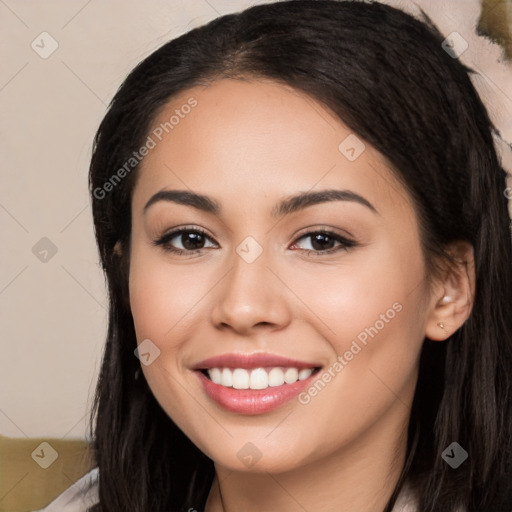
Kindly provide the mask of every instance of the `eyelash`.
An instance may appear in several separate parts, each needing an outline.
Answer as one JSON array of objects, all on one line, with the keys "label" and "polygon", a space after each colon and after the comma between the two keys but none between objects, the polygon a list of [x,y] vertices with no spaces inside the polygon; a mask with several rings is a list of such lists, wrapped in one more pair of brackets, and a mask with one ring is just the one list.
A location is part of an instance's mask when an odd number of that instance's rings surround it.
[{"label": "eyelash", "polygon": [[[299,249],[310,253],[312,252],[316,255],[325,255],[335,253],[341,251],[347,251],[356,246],[356,242],[331,231],[323,229],[306,232],[299,235],[293,243],[294,246],[298,240],[320,234],[328,236],[341,244],[340,246],[326,250],[320,251],[305,249]],[[161,247],[164,251],[180,255],[197,253],[204,249],[204,248],[192,250],[184,250],[173,247],[169,244],[170,240],[182,234],[189,233],[193,233],[200,234],[206,238],[211,239],[211,238],[204,230],[197,228],[180,228],[164,235],[160,238],[153,241],[153,245]]]}]

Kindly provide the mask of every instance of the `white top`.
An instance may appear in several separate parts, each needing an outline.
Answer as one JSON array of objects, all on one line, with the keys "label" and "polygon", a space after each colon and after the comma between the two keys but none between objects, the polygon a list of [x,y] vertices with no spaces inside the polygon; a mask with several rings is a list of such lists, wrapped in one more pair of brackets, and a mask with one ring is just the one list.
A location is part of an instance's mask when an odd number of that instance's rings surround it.
[{"label": "white top", "polygon": [[[88,508],[99,502],[98,488],[99,484],[99,468],[97,467],[91,470],[44,508],[34,512],[87,512]],[[397,500],[392,512],[417,512],[417,503],[408,488],[404,487]]]},{"label": "white top", "polygon": [[98,488],[99,486],[99,468],[95,467],[57,497],[48,505],[44,508],[33,512],[58,512],[62,511],[69,512],[87,512],[88,508],[99,502]]}]

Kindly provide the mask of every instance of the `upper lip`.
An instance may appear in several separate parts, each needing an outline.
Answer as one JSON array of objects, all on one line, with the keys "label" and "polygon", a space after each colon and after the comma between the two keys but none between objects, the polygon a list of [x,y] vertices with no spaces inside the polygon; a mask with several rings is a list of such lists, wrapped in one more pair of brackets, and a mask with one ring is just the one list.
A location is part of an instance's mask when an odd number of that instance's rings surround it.
[{"label": "upper lip", "polygon": [[265,367],[291,367],[300,369],[305,368],[315,368],[321,366],[314,362],[305,362],[274,354],[264,353],[242,354],[231,353],[212,357],[199,362],[192,368],[195,370],[202,370],[214,368],[236,368],[251,369]]}]

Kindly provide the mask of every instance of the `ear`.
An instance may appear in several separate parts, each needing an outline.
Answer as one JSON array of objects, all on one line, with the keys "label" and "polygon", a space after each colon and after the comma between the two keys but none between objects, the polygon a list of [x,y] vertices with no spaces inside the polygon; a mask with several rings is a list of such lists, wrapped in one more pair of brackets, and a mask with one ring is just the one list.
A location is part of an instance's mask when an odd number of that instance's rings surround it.
[{"label": "ear", "polygon": [[429,312],[426,320],[425,335],[428,339],[436,341],[444,341],[454,333],[466,321],[470,314],[474,303],[475,284],[474,254],[472,245],[467,242],[459,241],[450,245],[448,251],[455,260],[454,265],[448,265],[441,279],[436,279],[432,287],[431,298],[429,305]]},{"label": "ear", "polygon": [[122,245],[120,240],[118,240],[114,246],[113,251],[112,250],[113,255],[120,256],[122,255]]}]

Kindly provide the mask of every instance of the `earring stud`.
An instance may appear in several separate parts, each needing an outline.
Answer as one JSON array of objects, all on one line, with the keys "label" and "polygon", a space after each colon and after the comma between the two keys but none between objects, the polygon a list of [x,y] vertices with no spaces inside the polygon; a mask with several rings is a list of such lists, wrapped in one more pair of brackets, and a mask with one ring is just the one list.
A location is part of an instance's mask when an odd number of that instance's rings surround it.
[{"label": "earring stud", "polygon": [[440,328],[444,329],[445,327],[444,323],[440,322],[437,323],[437,324]]}]

